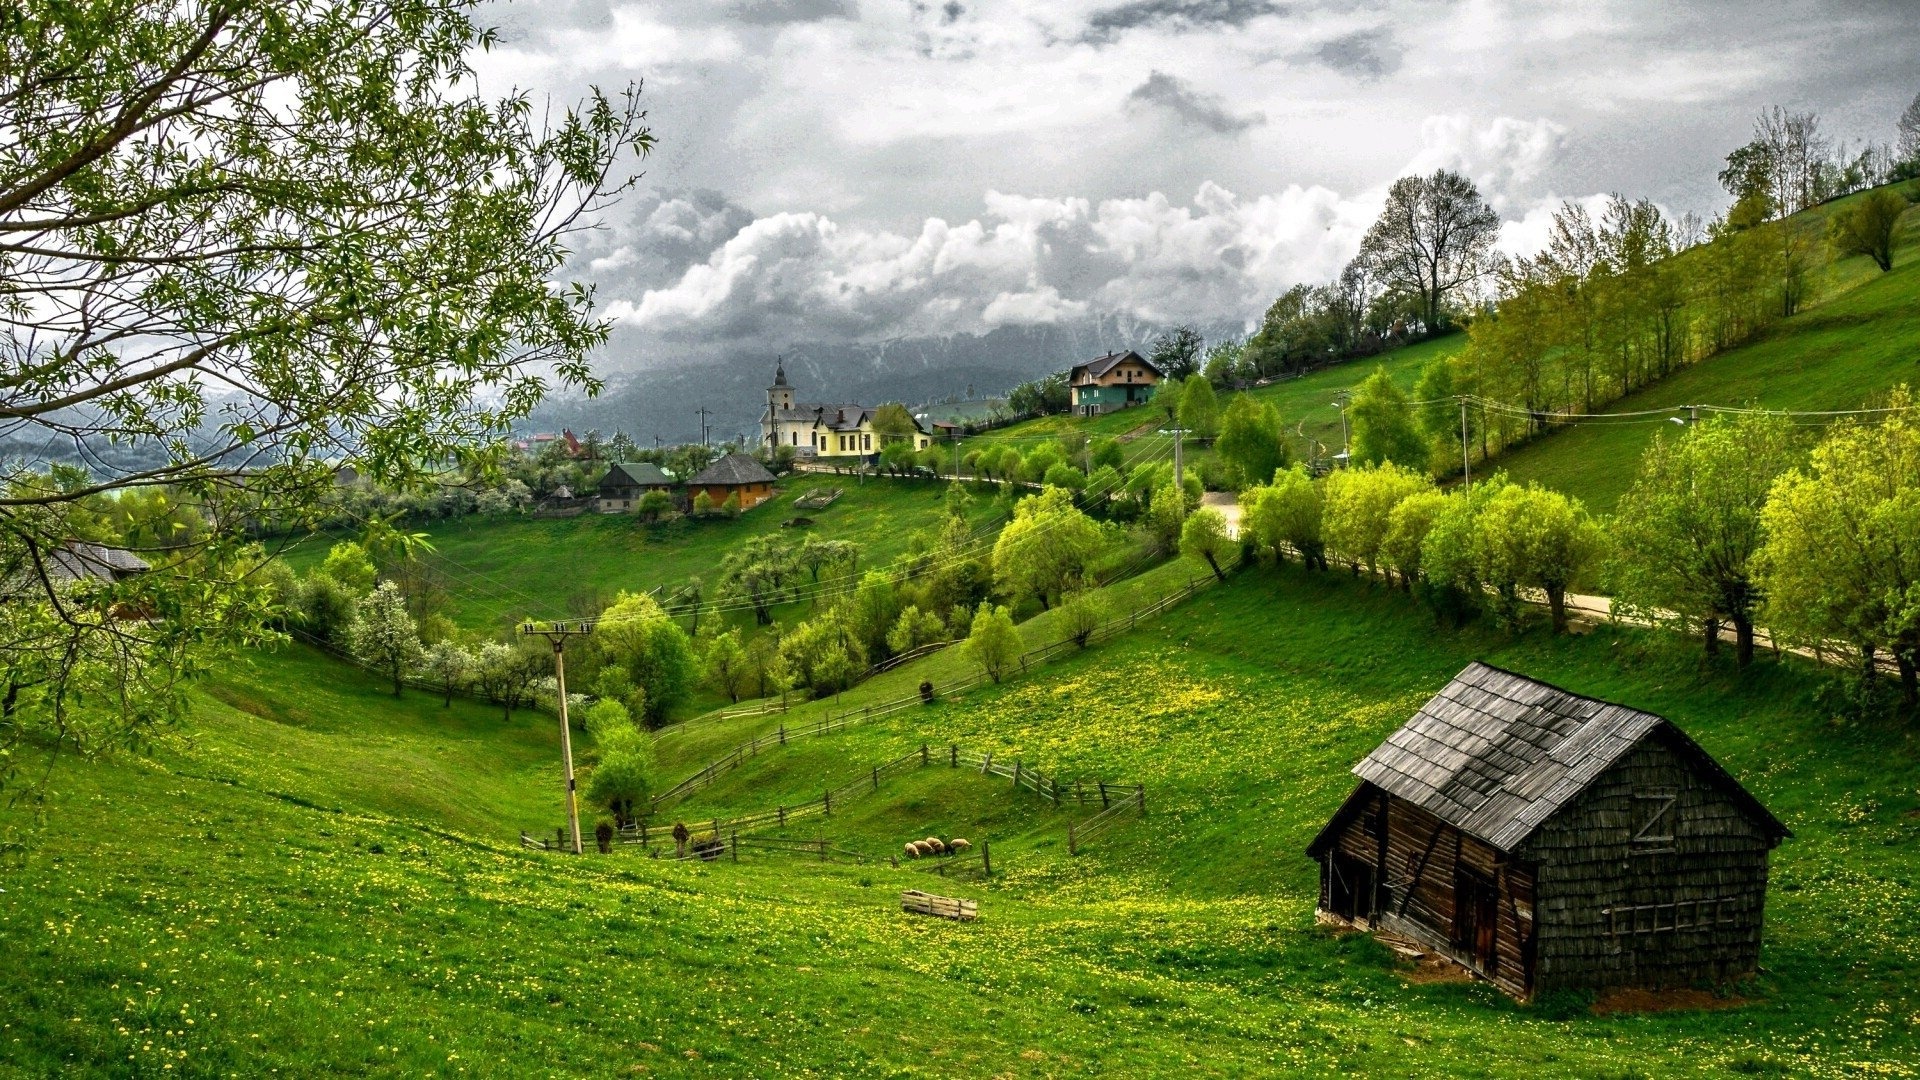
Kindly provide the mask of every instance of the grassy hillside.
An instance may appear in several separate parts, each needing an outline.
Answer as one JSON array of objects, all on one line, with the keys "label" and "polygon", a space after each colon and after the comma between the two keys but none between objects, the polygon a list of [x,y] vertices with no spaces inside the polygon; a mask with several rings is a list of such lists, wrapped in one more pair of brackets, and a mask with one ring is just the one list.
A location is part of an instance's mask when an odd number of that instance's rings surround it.
[{"label": "grassy hillside", "polygon": [[[1451,335],[1345,363],[1250,391],[1256,399],[1274,404],[1283,418],[1293,452],[1298,456],[1310,456],[1316,443],[1337,453],[1341,444],[1341,416],[1333,404],[1335,394],[1357,385],[1379,366],[1384,366],[1399,387],[1410,391],[1423,365],[1434,356],[1450,354],[1465,346],[1464,335]],[[1091,417],[1060,415],[1036,418],[963,440],[963,449],[970,450],[998,444],[1013,444],[1024,450],[1043,440],[1069,435],[1116,436],[1138,431],[1144,434],[1165,426],[1165,415],[1149,405]],[[1170,448],[1156,448],[1156,457],[1170,457]]]},{"label": "grassy hillside", "polygon": [[[1582,422],[1505,455],[1494,462],[1516,479],[1537,481],[1583,497],[1593,509],[1609,512],[1630,484],[1642,452],[1656,433],[1675,429],[1665,418],[1627,417],[1609,421],[1607,415],[1671,408],[1684,417],[1683,405],[1706,404],[1803,411],[1852,410],[1900,383],[1920,385],[1920,210],[1909,210],[1899,225],[1906,244],[1897,250],[1894,269],[1884,274],[1862,255],[1828,265],[1813,305],[1769,328],[1757,341],[1689,366],[1602,411],[1595,420]],[[1806,212],[1818,222],[1831,207]]]},{"label": "grassy hillside", "polygon": [[[50,829],[24,866],[0,872],[0,984],[13,1008],[0,1021],[0,1074],[291,1074],[662,1075],[1432,1075],[1520,1076],[1905,1075],[1920,1052],[1920,932],[1911,921],[1920,875],[1920,741],[1912,730],[1832,719],[1805,667],[1766,665],[1737,683],[1666,640],[1607,630],[1574,639],[1440,634],[1398,595],[1344,578],[1259,570],[1201,595],[1138,632],[998,689],[774,752],[684,805],[686,817],[801,795],[923,741],[989,748],[1065,776],[1115,776],[1147,782],[1150,814],[1072,859],[1063,853],[1064,811],[976,775],[935,768],[909,774],[810,829],[877,856],[936,829],[993,841],[999,875],[989,885],[942,882],[917,868],[762,857],[695,867],[621,854],[577,860],[501,847],[525,817],[554,819],[542,724],[408,698],[396,709],[360,676],[299,654],[281,654],[201,699],[195,744],[168,748],[151,764],[63,765]],[[1345,769],[1474,656],[1669,714],[1755,790],[1798,834],[1777,852],[1763,974],[1726,1010],[1595,1017],[1567,998],[1519,1008],[1481,984],[1411,982],[1365,937],[1327,935],[1311,921],[1314,871],[1300,850],[1352,783]],[[912,885],[980,898],[982,921],[961,926],[901,915],[896,890]],[[444,811],[414,794],[458,774]],[[703,756],[662,740],[667,772]]]},{"label": "grassy hillside", "polygon": [[[779,484],[775,498],[733,519],[681,520],[650,526],[631,516],[590,514],[559,520],[471,517],[426,528],[437,554],[429,559],[445,576],[451,617],[464,626],[482,630],[508,626],[527,616],[565,617],[604,606],[619,590],[674,589],[696,575],[713,587],[723,555],[752,536],[781,532],[781,522],[803,514],[814,522],[805,535],[857,542],[863,549],[862,567],[882,566],[904,551],[912,533],[939,520],[945,488],[938,482],[876,478],[790,477]],[[287,560],[302,571],[323,559],[333,537],[313,537],[286,552]],[[840,487],[842,496],[824,510],[795,511],[792,503],[807,492]],[[992,526],[996,513],[988,499],[977,500],[972,523],[980,530]]]}]

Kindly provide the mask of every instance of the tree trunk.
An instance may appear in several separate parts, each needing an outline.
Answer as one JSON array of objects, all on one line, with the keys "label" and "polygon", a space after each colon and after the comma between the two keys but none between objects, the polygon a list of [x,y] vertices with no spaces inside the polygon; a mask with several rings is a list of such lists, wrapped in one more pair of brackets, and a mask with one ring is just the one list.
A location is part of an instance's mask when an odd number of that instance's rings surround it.
[{"label": "tree trunk", "polygon": [[1736,650],[1737,666],[1741,668],[1747,667],[1753,662],[1755,647],[1755,636],[1753,623],[1750,614],[1735,614],[1732,618],[1736,633],[1737,646]]},{"label": "tree trunk", "polygon": [[1896,651],[1894,655],[1900,678],[1902,705],[1911,713],[1920,710],[1920,665],[1906,652]]},{"label": "tree trunk", "polygon": [[1548,601],[1553,632],[1557,634],[1566,632],[1567,622],[1564,587],[1549,585],[1545,590]]},{"label": "tree trunk", "polygon": [[453,684],[449,680],[444,686],[444,695],[443,708],[450,708],[453,691]]},{"label": "tree trunk", "polygon": [[1710,657],[1717,657],[1720,650],[1720,634],[1721,622],[1716,618],[1709,617],[1703,620],[1704,632],[1703,644],[1706,655]]},{"label": "tree trunk", "polygon": [[1205,553],[1205,559],[1218,581],[1224,583],[1226,580],[1225,576],[1212,553]]}]

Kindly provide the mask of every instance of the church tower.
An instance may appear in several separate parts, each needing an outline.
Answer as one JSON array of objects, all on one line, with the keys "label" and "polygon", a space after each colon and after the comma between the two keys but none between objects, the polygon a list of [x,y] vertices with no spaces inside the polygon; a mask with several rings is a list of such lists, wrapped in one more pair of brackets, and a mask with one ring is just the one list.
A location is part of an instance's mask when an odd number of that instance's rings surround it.
[{"label": "church tower", "polygon": [[775,410],[790,410],[794,403],[793,390],[788,381],[782,360],[777,360],[774,384],[768,388],[768,399],[770,407]]}]

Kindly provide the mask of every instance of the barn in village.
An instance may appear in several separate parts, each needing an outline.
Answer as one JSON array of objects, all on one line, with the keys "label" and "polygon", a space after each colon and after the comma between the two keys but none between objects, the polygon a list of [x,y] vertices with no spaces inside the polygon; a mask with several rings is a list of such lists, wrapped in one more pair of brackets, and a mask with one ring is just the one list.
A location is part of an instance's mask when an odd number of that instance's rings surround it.
[{"label": "barn in village", "polygon": [[1408,937],[1522,998],[1560,988],[1679,987],[1738,978],[1757,969],[1770,850],[1791,833],[1699,746],[1668,720],[1643,711],[1578,695],[1483,663],[1468,666],[1352,771],[1362,780],[1307,850],[1321,868],[1319,907],[1323,916]]}]

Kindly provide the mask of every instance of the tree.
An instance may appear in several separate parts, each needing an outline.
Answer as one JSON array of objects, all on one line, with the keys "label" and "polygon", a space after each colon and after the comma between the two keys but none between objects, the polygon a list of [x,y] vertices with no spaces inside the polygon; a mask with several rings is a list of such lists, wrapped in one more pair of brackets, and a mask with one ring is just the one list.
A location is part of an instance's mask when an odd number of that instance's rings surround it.
[{"label": "tree", "polygon": [[1187,517],[1182,527],[1180,546],[1182,554],[1209,567],[1218,580],[1225,581],[1225,575],[1220,562],[1236,544],[1228,535],[1225,517],[1216,509],[1204,506]]},{"label": "tree", "polygon": [[1703,626],[1707,652],[1717,652],[1721,622],[1730,622],[1736,630],[1739,666],[1751,663],[1754,646],[1754,612],[1760,601],[1754,562],[1762,543],[1761,515],[1774,480],[1794,464],[1800,455],[1790,422],[1780,416],[1754,415],[1735,418],[1715,418],[1692,426],[1679,439],[1656,438],[1642,457],[1637,477],[1618,505],[1611,527],[1617,553],[1606,573],[1616,611],[1633,617]]},{"label": "tree", "polygon": [[1862,658],[1862,682],[1873,679],[1875,655],[1890,652],[1900,673],[1903,702],[1910,709],[1920,709],[1920,542],[1920,422],[1912,393],[1903,387],[1890,394],[1884,421],[1868,424],[1849,419],[1836,424],[1813,451],[1809,468],[1786,471],[1774,484],[1760,517],[1765,539],[1756,559],[1768,626],[1778,635],[1812,645],[1838,638],[1856,647]]},{"label": "tree", "polygon": [[1562,633],[1566,629],[1565,590],[1594,561],[1601,549],[1601,535],[1578,500],[1530,482],[1527,486],[1506,485],[1488,500],[1480,512],[1480,561],[1482,577],[1501,600],[1500,613],[1508,626],[1518,626],[1518,587],[1540,588],[1548,602],[1553,631]]},{"label": "tree", "polygon": [[1384,211],[1362,240],[1360,256],[1388,289],[1398,289],[1420,297],[1426,332],[1435,333],[1444,325],[1447,300],[1458,290],[1484,276],[1499,229],[1499,218],[1469,179],[1442,168],[1429,176],[1402,177],[1390,187]]},{"label": "tree", "polygon": [[1220,408],[1213,385],[1202,375],[1196,374],[1188,377],[1183,384],[1178,411],[1178,423],[1197,440],[1204,442],[1214,438],[1218,429]]},{"label": "tree", "polygon": [[1224,412],[1215,449],[1219,458],[1231,470],[1237,489],[1262,483],[1287,464],[1288,455],[1279,414],[1274,405],[1256,401],[1248,394],[1239,394],[1232,399]]},{"label": "tree", "polygon": [[1020,663],[1021,642],[1018,630],[1007,607],[983,603],[973,618],[969,635],[964,645],[966,656],[996,683]]},{"label": "tree", "polygon": [[450,708],[452,695],[469,677],[475,666],[475,658],[467,648],[456,641],[449,639],[436,642],[427,649],[420,663],[422,672],[442,689],[443,707]]},{"label": "tree", "polygon": [[585,794],[587,802],[604,808],[614,817],[616,825],[624,826],[636,819],[635,808],[649,802],[656,766],[651,740],[637,730],[626,707],[616,700],[606,699],[595,703],[586,711],[586,725],[598,751],[599,759],[588,779]]},{"label": "tree", "polygon": [[945,624],[935,612],[923,610],[914,604],[903,609],[887,636],[887,647],[895,654],[906,653],[926,645],[945,640],[947,636]]},{"label": "tree", "polygon": [[920,429],[909,410],[901,403],[889,402],[876,407],[870,423],[875,434],[880,437],[883,449],[889,443],[905,440],[910,446],[914,437]]},{"label": "tree", "polygon": [[1041,479],[1043,486],[1058,488],[1076,494],[1084,490],[1088,485],[1088,477],[1075,467],[1064,462],[1049,465]]},{"label": "tree", "polygon": [[1381,546],[1381,557],[1398,575],[1403,588],[1411,592],[1421,579],[1423,546],[1434,523],[1446,507],[1449,497],[1446,493],[1429,488],[1409,494],[1394,505],[1388,517],[1387,531]]},{"label": "tree", "polygon": [[1053,597],[1082,581],[1089,565],[1102,549],[1106,539],[1100,525],[1074,506],[1069,492],[1051,487],[1040,494],[1022,499],[1016,506],[1013,519],[1003,529],[993,548],[992,563],[996,581],[1003,592],[1016,600],[1031,596],[1047,607]]},{"label": "tree", "polygon": [[352,541],[342,541],[334,544],[320,567],[320,572],[355,595],[361,595],[373,590],[376,581],[377,572],[372,559],[364,547]]},{"label": "tree", "polygon": [[845,606],[852,634],[859,643],[864,657],[876,661],[889,656],[888,636],[899,616],[901,604],[893,579],[885,572],[870,569],[862,577],[858,588]]},{"label": "tree", "polygon": [[1164,412],[1169,423],[1177,423],[1184,396],[1185,382],[1169,378],[1163,378],[1156,386],[1151,402],[1152,406]]},{"label": "tree", "polygon": [[1426,474],[1389,463],[1376,467],[1360,467],[1334,471],[1323,482],[1324,534],[1327,547],[1351,560],[1356,575],[1364,564],[1369,573],[1379,569],[1394,509],[1404,499],[1433,487]]},{"label": "tree", "polygon": [[690,510],[694,517],[709,517],[715,513],[715,505],[708,491],[703,489],[695,494],[691,502]]},{"label": "tree", "polygon": [[1077,647],[1085,649],[1093,636],[1111,617],[1111,606],[1102,592],[1096,588],[1082,588],[1073,591],[1064,598],[1060,610],[1060,626],[1067,639],[1073,641]]},{"label": "tree", "polygon": [[[610,329],[591,313],[591,288],[564,281],[566,249],[625,183],[622,157],[649,149],[636,90],[539,117],[523,96],[497,102],[479,96],[465,58],[489,40],[466,3],[357,2],[104,5],[25,0],[0,13],[0,122],[8,134],[0,175],[0,309],[0,418],[20,444],[114,445],[80,486],[0,491],[0,564],[35,580],[33,611],[13,611],[8,664],[53,658],[59,672],[0,732],[0,752],[25,742],[51,751],[124,742],[186,710],[177,684],[233,649],[260,643],[269,613],[247,582],[248,524],[269,504],[277,522],[297,528],[318,523],[336,485],[324,457],[348,446],[360,473],[395,489],[472,452],[474,438],[528,414],[549,387],[592,389],[588,358]],[[171,558],[116,590],[117,605],[158,614],[154,620],[106,620],[62,601],[50,556],[70,536],[63,508],[103,493],[163,485],[206,511],[196,559]],[[70,722],[69,709],[84,700],[86,722]]]},{"label": "tree", "polygon": [[1193,327],[1183,324],[1155,338],[1148,360],[1162,373],[1164,379],[1184,381],[1200,372],[1200,360],[1204,347],[1204,339]]},{"label": "tree", "polygon": [[1489,501],[1510,485],[1502,472],[1474,484],[1472,488],[1451,495],[1433,518],[1421,545],[1420,564],[1423,578],[1417,590],[1437,616],[1461,625],[1477,614],[1489,577],[1482,514]]},{"label": "tree", "polygon": [[418,661],[423,651],[414,621],[407,611],[405,599],[394,582],[385,582],[357,602],[352,620],[348,625],[347,636],[349,647],[355,656],[390,678],[394,697],[401,697],[405,675]]},{"label": "tree", "polygon": [[601,667],[622,669],[645,694],[644,718],[650,727],[659,727],[691,690],[697,671],[697,662],[688,636],[649,594],[622,591],[596,621],[591,639],[593,660]]},{"label": "tree", "polygon": [[712,636],[706,644],[702,659],[707,680],[714,690],[727,696],[730,701],[737,703],[750,684],[751,675],[746,648],[742,647],[739,630],[734,629]]},{"label": "tree", "polygon": [[1323,535],[1323,504],[1321,490],[1301,464],[1276,472],[1272,484],[1242,494],[1242,535],[1272,550],[1277,561],[1283,563],[1287,549],[1298,552],[1307,568],[1326,569]]},{"label": "tree", "polygon": [[1896,123],[1896,141],[1895,150],[1898,160],[1905,163],[1920,163],[1920,94],[1916,94],[1915,98],[1906,108]]},{"label": "tree", "polygon": [[1865,193],[1833,215],[1829,228],[1830,241],[1840,256],[1867,255],[1882,272],[1891,270],[1897,235],[1896,224],[1907,207],[1907,200],[1892,190],[1882,188]]},{"label": "tree", "polygon": [[480,647],[475,654],[474,681],[488,699],[503,705],[503,719],[510,721],[513,709],[521,704],[534,684],[553,670],[551,650],[541,641],[524,639],[515,643],[490,642]]},{"label": "tree", "polygon": [[810,537],[797,548],[775,535],[762,535],[751,539],[727,553],[720,562],[720,597],[729,602],[749,604],[759,625],[772,625],[772,607],[789,596],[790,584],[802,566],[810,570],[817,585],[820,570],[828,565],[830,551]]},{"label": "tree", "polygon": [[917,456],[910,440],[897,439],[890,441],[884,441],[879,453],[881,467],[888,472],[903,476],[911,473],[917,461]]},{"label": "tree", "polygon": [[1350,462],[1375,465],[1385,462],[1424,468],[1430,456],[1427,445],[1420,435],[1405,397],[1381,365],[1357,388],[1346,408],[1351,431],[1352,447]]},{"label": "tree", "polygon": [[642,495],[636,506],[637,513],[643,521],[656,522],[673,512],[673,503],[671,495],[664,491],[658,489],[649,491]]},{"label": "tree", "polygon": [[1188,511],[1185,495],[1181,488],[1173,483],[1169,474],[1166,483],[1152,491],[1146,519],[1146,527],[1158,550],[1163,553],[1176,551]]},{"label": "tree", "polygon": [[823,615],[804,620],[781,641],[780,650],[795,684],[809,687],[817,698],[843,690],[866,668],[866,658],[855,629],[843,611],[836,609]]}]

